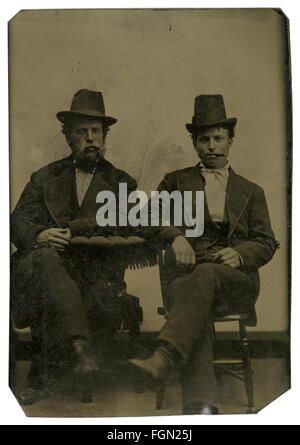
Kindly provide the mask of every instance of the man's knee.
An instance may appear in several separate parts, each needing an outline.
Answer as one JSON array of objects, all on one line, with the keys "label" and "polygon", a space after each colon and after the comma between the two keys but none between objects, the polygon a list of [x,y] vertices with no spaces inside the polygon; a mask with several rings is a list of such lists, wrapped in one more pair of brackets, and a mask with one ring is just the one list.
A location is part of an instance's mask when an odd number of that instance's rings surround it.
[{"label": "man's knee", "polygon": [[220,289],[221,285],[220,274],[220,265],[212,263],[203,263],[196,266],[190,277],[189,289],[194,289],[198,294],[198,298],[202,301],[211,301],[215,296],[216,292]]},{"label": "man's knee", "polygon": [[212,263],[203,263],[198,265],[194,268],[194,269],[192,273],[193,278],[194,278],[201,281],[204,279],[213,279],[217,276],[219,271],[220,265]]},{"label": "man's knee", "polygon": [[44,266],[49,267],[50,264],[61,264],[62,260],[59,254],[55,249],[48,247],[44,247],[36,249],[32,252],[32,255],[33,263],[38,266]]}]

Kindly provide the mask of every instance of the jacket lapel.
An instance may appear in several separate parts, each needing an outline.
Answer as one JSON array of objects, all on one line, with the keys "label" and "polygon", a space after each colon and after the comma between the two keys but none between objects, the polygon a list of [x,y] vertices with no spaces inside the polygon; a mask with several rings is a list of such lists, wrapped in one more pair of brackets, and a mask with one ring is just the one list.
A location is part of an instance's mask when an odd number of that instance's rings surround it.
[{"label": "jacket lapel", "polygon": [[[248,187],[247,189],[232,168],[230,167],[226,193],[225,213],[229,220],[230,224],[228,238],[232,235],[237,226],[242,215],[246,208],[252,192]],[[196,206],[196,191],[204,190],[205,182],[199,168],[199,164],[196,164],[190,171],[181,174],[177,181],[178,190],[182,191],[191,190],[193,193],[193,208]],[[205,220],[206,222],[213,223],[209,212],[206,197],[204,201]],[[187,214],[186,209],[184,214]]]},{"label": "jacket lapel", "polygon": [[230,238],[235,230],[239,222],[241,217],[247,206],[249,200],[253,190],[246,189],[242,182],[239,180],[239,176],[236,174],[232,168],[230,168],[226,194],[226,200],[225,205],[230,224],[228,238]]},{"label": "jacket lapel", "polygon": [[[192,191],[192,205],[194,210],[196,203],[196,191],[204,191],[205,180],[201,174],[199,166],[199,162],[188,172],[181,175],[178,179],[178,188],[181,192],[189,190]],[[213,224],[208,208],[206,197],[204,195],[204,216],[205,220]],[[185,208],[184,211],[187,216],[189,214]]]},{"label": "jacket lapel", "polygon": [[99,208],[99,203],[96,203],[96,198],[98,193],[102,191],[106,190],[114,192],[116,199],[118,195],[118,191],[113,186],[108,183],[107,179],[107,174],[106,170],[100,167],[96,171],[94,176],[90,184],[78,213],[77,212],[76,218],[96,217],[96,214]]},{"label": "jacket lapel", "polygon": [[62,172],[58,175],[45,182],[44,187],[44,198],[49,211],[52,217],[58,226],[62,226],[70,219],[71,215],[73,202],[75,181],[75,170],[72,161],[72,159],[68,158],[65,167]]}]

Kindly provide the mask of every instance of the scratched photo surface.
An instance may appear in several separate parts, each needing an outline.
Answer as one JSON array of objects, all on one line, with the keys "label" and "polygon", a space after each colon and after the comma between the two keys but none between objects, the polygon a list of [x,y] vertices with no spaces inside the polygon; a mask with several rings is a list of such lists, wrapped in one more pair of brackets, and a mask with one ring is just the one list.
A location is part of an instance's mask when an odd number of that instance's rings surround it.
[{"label": "scratched photo surface", "polygon": [[[256,305],[257,325],[247,328],[253,373],[255,410],[262,409],[289,389],[289,352],[288,201],[288,177],[291,166],[287,163],[288,141],[288,83],[289,79],[286,28],[287,22],[283,13],[270,9],[230,9],[150,10],[56,10],[20,12],[9,22],[10,177],[10,201],[12,213],[33,172],[52,162],[70,156],[70,151],[56,114],[63,110],[69,110],[73,95],[80,89],[102,91],[106,114],[117,119],[107,135],[105,159],[126,172],[137,181],[137,188],[149,194],[158,187],[166,173],[192,166],[199,161],[185,124],[192,121],[195,96],[223,94],[227,117],[238,117],[235,134],[229,156],[229,163],[238,174],[261,186],[264,190],[273,230],[280,247],[271,261],[260,269],[260,292]],[[147,387],[133,388],[126,377],[106,370],[104,361],[102,376],[96,378],[91,403],[83,403],[78,385],[70,375],[44,398],[22,407],[27,416],[52,417],[93,417],[178,415],[182,413],[180,372],[173,372],[167,385],[161,409],[156,409],[156,394]],[[163,307],[158,264],[154,262],[143,267],[127,268],[125,278],[128,294],[138,297],[143,314],[136,350],[144,352],[166,321],[163,315],[158,314],[158,308]],[[11,352],[11,386],[16,397],[26,388],[32,355],[30,326],[18,330],[12,319]],[[235,414],[247,412],[247,399],[244,382],[225,374],[217,386],[219,412]],[[236,356],[238,337],[236,322],[217,324],[216,329],[222,347]],[[119,332],[116,350],[134,355],[126,335]],[[17,249],[12,242],[11,254]]]}]

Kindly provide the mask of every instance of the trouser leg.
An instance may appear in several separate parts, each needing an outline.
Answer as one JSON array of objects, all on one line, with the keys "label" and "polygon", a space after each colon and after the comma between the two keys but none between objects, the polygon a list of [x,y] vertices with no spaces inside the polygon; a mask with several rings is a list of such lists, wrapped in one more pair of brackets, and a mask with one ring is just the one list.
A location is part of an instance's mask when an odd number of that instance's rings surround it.
[{"label": "trouser leg", "polygon": [[34,281],[32,286],[36,286],[36,295],[38,311],[41,312],[43,323],[43,329],[47,337],[52,336],[57,338],[58,342],[62,341],[64,336],[70,337],[75,336],[88,336],[88,326],[85,308],[80,290],[76,281],[71,276],[64,260],[55,249],[47,248],[35,249],[32,255]]},{"label": "trouser leg", "polygon": [[194,341],[193,348],[183,369],[181,374],[182,390],[182,399],[183,409],[200,401],[206,404],[217,405],[215,390],[216,386],[213,364],[213,353],[214,333],[212,324],[209,320],[203,328],[199,338]]},{"label": "trouser leg", "polygon": [[253,285],[251,280],[248,275],[236,269],[221,265],[210,263],[206,263],[196,266],[192,273],[185,277],[175,279],[171,284],[170,290],[174,297],[174,303],[168,316],[168,320],[159,334],[158,339],[168,341],[180,352],[184,359],[187,359],[192,350],[194,341],[199,338],[202,330],[206,324],[211,319],[212,307],[215,299],[219,297],[226,297],[230,301],[247,298],[246,293],[253,291]]},{"label": "trouser leg", "polygon": [[90,332],[90,338],[91,344],[96,353],[98,359],[104,361],[114,356],[115,351],[115,338],[116,328],[113,326],[103,308],[98,305],[96,305],[90,308],[88,315]]}]

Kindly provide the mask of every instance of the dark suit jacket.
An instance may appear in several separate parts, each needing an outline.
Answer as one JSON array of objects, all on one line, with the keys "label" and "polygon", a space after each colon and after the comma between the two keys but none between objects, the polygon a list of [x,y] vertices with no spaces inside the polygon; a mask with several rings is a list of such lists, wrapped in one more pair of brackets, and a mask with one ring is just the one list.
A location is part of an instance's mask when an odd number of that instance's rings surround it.
[{"label": "dark suit jacket", "polygon": [[[34,247],[37,235],[43,230],[53,227],[70,227],[73,236],[82,235],[110,235],[119,234],[126,235],[127,228],[113,227],[98,227],[96,220],[96,213],[100,206],[96,201],[97,194],[103,190],[111,190],[118,198],[119,182],[127,183],[128,193],[136,189],[136,181],[123,171],[116,168],[109,162],[103,159],[101,160],[85,196],[80,209],[77,201],[75,169],[71,155],[70,157],[51,163],[32,174],[30,182],[26,186],[11,217],[11,240],[18,249],[13,255],[11,261],[11,302],[15,320],[19,327],[29,326],[35,314],[30,314],[33,305],[31,301],[32,285],[31,277],[33,272],[31,253]],[[101,269],[101,279],[105,281],[107,276],[110,280],[113,275],[115,281],[122,282],[124,274],[125,266],[115,259],[108,265],[103,255],[99,256],[98,252],[90,250],[87,253],[76,249],[68,252],[75,261],[79,254],[80,273],[85,273],[86,281],[94,282],[95,275]],[[87,254],[89,261],[85,260]],[[84,259],[80,261],[82,254]]]},{"label": "dark suit jacket", "polygon": [[100,206],[96,201],[96,195],[103,190],[111,190],[118,198],[119,182],[127,183],[128,193],[136,189],[136,181],[123,171],[116,168],[109,162],[104,159],[101,160],[80,208],[76,199],[75,168],[71,156],[52,163],[32,174],[30,182],[26,186],[11,217],[11,240],[21,252],[28,252],[32,249],[38,234],[45,229],[52,227],[70,227],[73,236],[99,234],[106,235],[121,231],[114,227],[98,227],[96,220],[96,213]]},{"label": "dark suit jacket", "polygon": [[[271,227],[269,215],[263,189],[254,183],[237,174],[230,167],[225,202],[225,214],[228,219],[229,225],[227,240],[227,245],[234,248],[242,257],[243,263],[240,269],[250,275],[253,280],[255,290],[252,297],[254,303],[259,293],[259,280],[258,269],[271,260],[278,246]],[[159,191],[165,190],[170,193],[175,190],[193,192],[193,207],[195,207],[196,191],[204,190],[204,179],[200,172],[199,163],[195,166],[168,173],[158,187]],[[144,228],[144,236],[154,244],[155,240],[167,238],[171,242],[179,235],[183,234],[188,227],[184,223],[182,227]],[[208,247],[212,240],[201,238],[188,238],[191,245],[198,251]],[[209,214],[207,203],[205,198],[205,223],[213,223]],[[185,219],[182,214],[182,222]],[[167,237],[163,235],[168,233]]]}]

